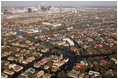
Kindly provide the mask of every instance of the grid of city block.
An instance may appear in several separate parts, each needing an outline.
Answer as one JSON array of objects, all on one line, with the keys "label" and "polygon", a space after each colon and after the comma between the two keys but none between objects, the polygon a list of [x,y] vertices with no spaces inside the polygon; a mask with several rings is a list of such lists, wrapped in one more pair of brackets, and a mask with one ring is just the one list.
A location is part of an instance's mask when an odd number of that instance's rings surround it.
[{"label": "grid of city block", "polygon": [[63,1],[26,1],[2,1],[1,4],[1,77],[4,78],[117,78],[117,2],[115,1]]}]

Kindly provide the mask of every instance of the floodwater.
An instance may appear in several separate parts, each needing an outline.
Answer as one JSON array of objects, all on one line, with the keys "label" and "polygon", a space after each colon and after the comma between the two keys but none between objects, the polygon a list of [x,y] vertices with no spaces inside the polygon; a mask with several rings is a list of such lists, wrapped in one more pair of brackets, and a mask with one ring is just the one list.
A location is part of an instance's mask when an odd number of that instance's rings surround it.
[{"label": "floodwater", "polygon": [[[77,64],[77,62],[82,60],[83,58],[87,58],[86,59],[90,57],[96,57],[96,56],[100,57],[103,56],[101,57],[106,56],[106,59],[109,59],[108,56],[114,54],[115,54],[115,53],[104,55],[106,54],[96,55],[89,55],[83,56],[79,55],[81,56],[76,56],[74,52],[70,51],[70,47],[65,47],[62,49],[66,52],[64,53],[62,53],[64,58],[69,58],[69,61],[59,68],[62,70],[67,71],[64,69],[67,65],[68,66],[67,70],[72,70],[73,67],[76,62]],[[2,60],[6,60],[10,62],[10,63],[14,63],[19,65],[22,66],[23,66],[23,70],[21,70],[21,71],[16,73],[12,76],[10,77],[13,78],[17,78],[19,74],[20,76],[21,72],[26,70],[31,67],[35,69],[37,71],[43,70],[41,68],[37,68],[33,67],[34,62],[36,62],[44,58],[45,57],[49,57],[51,55],[60,55],[56,52],[57,53],[51,53],[51,50],[53,49],[54,48],[51,49],[50,50],[50,52],[46,53],[43,53],[43,54],[39,59],[35,60],[32,62],[26,65],[24,65],[20,63],[14,62],[16,61],[11,61],[7,60],[7,57],[2,58]],[[19,28],[16,28],[17,33],[18,35],[22,35],[23,37],[27,37],[28,35],[24,33],[19,31]],[[76,48],[80,48],[81,47],[77,44],[78,43],[74,41],[75,45]],[[53,78],[57,78],[58,71],[56,72],[52,72],[50,73],[54,73],[57,75],[53,76]],[[47,43],[51,45],[49,42],[43,42],[40,40],[39,39],[39,43]],[[24,49],[29,49],[27,48],[21,48]],[[47,72],[46,69],[45,72]],[[58,49],[60,48],[55,48]],[[86,53],[86,50],[85,51]]]}]

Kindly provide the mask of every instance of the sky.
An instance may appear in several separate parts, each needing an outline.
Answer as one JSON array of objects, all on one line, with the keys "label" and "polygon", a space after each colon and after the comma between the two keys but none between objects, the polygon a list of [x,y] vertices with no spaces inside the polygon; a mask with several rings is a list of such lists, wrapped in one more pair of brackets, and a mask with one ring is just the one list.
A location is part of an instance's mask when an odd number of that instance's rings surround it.
[{"label": "sky", "polygon": [[75,7],[88,6],[102,6],[107,7],[112,6],[116,7],[117,6],[117,2],[115,1],[1,1],[1,5],[2,7],[15,6],[32,6],[36,4],[41,5],[43,3],[46,5],[59,6],[71,6]]}]

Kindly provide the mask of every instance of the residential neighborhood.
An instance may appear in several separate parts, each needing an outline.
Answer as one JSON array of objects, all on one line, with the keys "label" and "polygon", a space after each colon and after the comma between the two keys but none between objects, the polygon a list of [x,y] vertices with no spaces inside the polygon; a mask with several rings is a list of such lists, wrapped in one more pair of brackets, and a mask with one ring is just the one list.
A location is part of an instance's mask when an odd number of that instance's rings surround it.
[{"label": "residential neighborhood", "polygon": [[76,8],[70,7],[56,7],[45,5],[44,4],[37,7],[35,6],[31,7],[17,8],[9,8],[11,7],[5,8],[3,7],[1,10],[1,78],[117,78],[117,8],[111,7],[110,8],[102,7],[97,8],[91,7],[74,7]]}]

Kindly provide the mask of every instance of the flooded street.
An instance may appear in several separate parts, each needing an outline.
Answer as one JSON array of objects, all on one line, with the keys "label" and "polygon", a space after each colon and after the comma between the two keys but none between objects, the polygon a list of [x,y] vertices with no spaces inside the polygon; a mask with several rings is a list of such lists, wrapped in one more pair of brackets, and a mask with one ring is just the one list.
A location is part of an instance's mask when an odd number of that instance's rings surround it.
[{"label": "flooded street", "polygon": [[[111,55],[115,54],[115,52],[114,52],[111,54],[103,54],[97,55],[99,54],[93,55],[95,54],[91,55],[76,55],[74,51],[73,53],[70,49],[70,47],[64,47],[63,49],[57,48],[59,47],[55,47],[53,48],[52,47],[48,53],[42,53],[41,51],[37,51],[37,54],[39,52],[43,54],[39,59],[35,60],[30,63],[29,63],[26,65],[19,63],[15,61],[10,61],[6,59],[9,57],[3,57],[2,60],[4,60],[8,61],[12,64],[13,63],[17,64],[23,67],[22,71],[18,72],[17,72],[12,76],[10,77],[13,78],[17,78],[20,74],[26,70],[31,67],[35,69],[36,71],[37,72],[44,69],[39,68],[36,68],[33,66],[34,62],[38,62],[39,61],[45,57],[48,57],[52,55],[55,55],[60,56],[58,55],[63,54],[64,59],[65,58],[69,58],[69,61],[60,67],[60,70],[62,70],[66,72],[68,69],[68,71],[73,69],[73,67],[75,64],[75,63],[79,62],[84,58],[88,59],[90,57],[94,58],[95,57],[100,57],[107,56],[104,58],[109,60],[108,56]],[[19,28],[17,26],[16,29],[17,35],[21,35],[23,37],[29,37],[33,39],[34,39],[34,38],[27,35],[27,34],[20,31],[19,32]],[[49,44],[50,46],[54,46],[50,43],[45,41],[38,40],[40,41],[34,43],[32,46],[33,46],[37,43],[42,44],[40,43]],[[52,49],[57,49],[65,51],[65,52],[60,53],[54,52],[56,53],[51,53],[51,51]],[[51,72],[53,71],[49,72],[52,73],[50,74],[55,73],[55,76],[52,76],[52,78],[57,78],[57,75],[59,71],[58,70],[55,72]],[[74,47],[78,48],[77,49],[81,48],[77,43],[77,42],[73,40],[74,42]],[[10,45],[13,47],[18,47],[19,48],[28,50],[30,48],[28,47],[22,47],[14,46]],[[84,53],[88,53],[87,52],[84,48]],[[46,72],[47,72],[47,70],[43,70]],[[65,68],[65,67],[67,67],[66,71]]]}]

